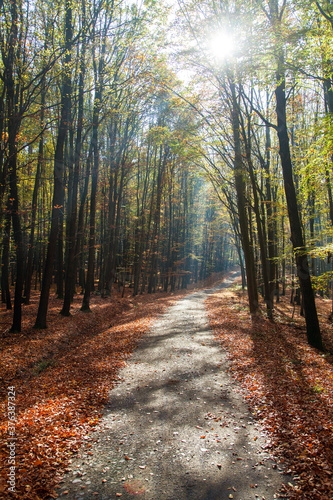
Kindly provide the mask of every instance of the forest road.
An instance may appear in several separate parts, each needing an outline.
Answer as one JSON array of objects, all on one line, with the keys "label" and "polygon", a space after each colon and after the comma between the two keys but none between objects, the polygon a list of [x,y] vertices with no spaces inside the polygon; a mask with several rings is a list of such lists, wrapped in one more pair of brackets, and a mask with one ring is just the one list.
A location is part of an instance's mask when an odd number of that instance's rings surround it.
[{"label": "forest road", "polygon": [[[61,486],[59,498],[87,500],[95,499],[110,500],[114,498],[156,500],[248,500],[279,498],[277,492],[283,483],[291,480],[267,454],[267,438],[245,404],[236,382],[227,373],[228,361],[222,349],[215,340],[209,327],[204,305],[205,297],[215,289],[197,291],[183,298],[167,310],[140,344],[120,374],[121,380],[110,393],[110,400],[98,430],[87,437],[87,443],[73,460]],[[228,287],[235,280],[236,272],[217,288]]]}]

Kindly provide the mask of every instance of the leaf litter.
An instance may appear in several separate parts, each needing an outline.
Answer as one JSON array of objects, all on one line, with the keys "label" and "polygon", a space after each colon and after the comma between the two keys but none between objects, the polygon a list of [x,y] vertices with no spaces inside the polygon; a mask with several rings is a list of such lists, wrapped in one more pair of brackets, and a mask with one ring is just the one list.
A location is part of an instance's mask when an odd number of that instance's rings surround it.
[{"label": "leaf litter", "polygon": [[38,305],[38,294],[34,293],[30,305],[24,306],[22,334],[9,334],[12,318],[12,311],[6,311],[2,305],[0,320],[0,350],[0,394],[2,410],[0,420],[0,497],[8,494],[8,420],[7,413],[8,387],[15,387],[15,434],[16,442],[15,453],[15,493],[10,493],[12,499],[33,500],[58,497],[57,488],[73,456],[77,453],[83,442],[87,444],[93,434],[97,430],[103,407],[108,400],[108,394],[119,378],[119,372],[133,351],[142,335],[149,330],[153,322],[169,306],[189,291],[185,290],[173,293],[159,293],[132,297],[129,289],[124,297],[102,298],[96,294],[92,296],[91,313],[80,312],[82,298],[76,295],[69,317],[62,317],[59,313],[62,304],[54,296],[50,298],[47,330],[35,330],[33,327]]},{"label": "leaf litter", "polygon": [[[72,307],[72,316],[66,319],[59,315],[60,302],[51,297],[47,330],[33,330],[39,296],[34,295],[31,305],[24,307],[23,333],[8,334],[13,312],[1,309],[0,366],[1,393],[0,450],[1,476],[0,495],[7,494],[8,464],[8,451],[7,447],[8,427],[6,405],[9,386],[15,386],[16,482],[16,493],[11,495],[12,499],[35,500],[58,497],[57,487],[82,443],[93,440],[93,434],[97,429],[103,406],[107,402],[109,392],[119,379],[118,374],[141,337],[166,308],[188,291],[171,294],[160,293],[133,298],[129,294],[123,298],[103,299],[97,295],[93,297],[91,315],[80,312],[81,298],[77,296]],[[254,416],[262,422],[272,438],[268,446],[294,476],[294,485],[289,484],[286,493],[291,500],[331,500],[333,496],[333,383],[332,356],[315,351],[306,344],[304,318],[296,317],[290,320],[292,312],[287,299],[283,299],[276,309],[275,324],[259,318],[253,326],[247,311],[245,296],[240,290],[223,290],[208,299],[207,304],[210,311],[211,325],[222,346],[229,352],[230,372],[242,385],[245,397]],[[326,319],[329,314],[330,300],[318,299],[325,345],[333,353],[332,326]]]},{"label": "leaf litter", "polygon": [[332,500],[333,496],[333,354],[333,325],[328,319],[331,307],[331,300],[316,298],[324,343],[328,352],[324,354],[312,348],[307,344],[304,318],[299,315],[293,315],[293,308],[288,297],[281,297],[280,303],[276,304],[274,323],[264,319],[264,313],[251,321],[246,304],[246,296],[238,286],[210,296],[205,303],[209,311],[210,323],[217,339],[228,354],[230,374],[241,384],[244,396],[254,417],[260,421],[271,438],[267,447],[287,469],[293,477],[295,483],[284,486],[286,494],[290,500]]}]

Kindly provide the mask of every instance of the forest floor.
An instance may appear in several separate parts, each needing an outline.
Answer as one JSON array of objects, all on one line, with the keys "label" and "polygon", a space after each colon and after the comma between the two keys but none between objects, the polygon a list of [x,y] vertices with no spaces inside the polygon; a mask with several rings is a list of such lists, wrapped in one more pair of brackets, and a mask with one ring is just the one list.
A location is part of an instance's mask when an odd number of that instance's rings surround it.
[{"label": "forest floor", "polygon": [[[83,314],[80,310],[81,297],[76,297],[70,318],[64,318],[58,314],[62,303],[53,297],[50,304],[47,330],[33,330],[37,305],[37,295],[29,306],[24,306],[24,321],[22,334],[9,335],[12,313],[2,309],[0,319],[1,336],[0,341],[1,420],[0,451],[1,474],[0,497],[36,500],[59,497],[64,491],[64,472],[72,473],[72,463],[81,451],[88,456],[109,400],[110,390],[119,383],[120,373],[141,338],[166,309],[176,304],[188,291],[171,294],[160,293],[132,298],[129,290],[124,298],[103,299],[97,295],[93,297],[91,314]],[[275,455],[295,479],[286,486],[286,498],[330,500],[333,496],[332,472],[333,468],[333,378],[332,355],[320,353],[308,347],[305,338],[304,320],[296,310],[293,319],[288,297],[282,298],[276,309],[275,324],[259,318],[254,326],[250,320],[244,294],[238,286],[210,295],[207,301],[212,327],[219,342],[228,355],[229,372],[242,393],[256,423],[263,426],[269,437],[264,445],[265,451]],[[328,319],[331,303],[318,297],[317,301],[324,340],[328,349],[333,353],[333,328]],[[15,436],[15,494],[8,494],[9,454],[7,439]],[[13,436],[8,436],[8,394],[15,391],[15,428],[10,427]],[[118,497],[141,492],[138,483],[125,482],[129,491],[118,491]],[[222,422],[221,429],[231,427],[229,433],[236,432],[235,418],[230,413]],[[228,498],[238,499],[235,485],[229,485]],[[207,420],[217,422],[220,416],[207,412]],[[263,438],[260,433],[252,439],[254,443]],[[170,378],[170,389],[178,384]],[[99,498],[95,490],[90,498]],[[222,462],[213,464],[219,470]],[[206,434],[205,425],[202,431],[202,435]]]},{"label": "forest floor", "polygon": [[[139,345],[129,363],[120,373],[122,379],[110,393],[110,402],[100,423],[98,431],[89,436],[88,447],[83,447],[71,464],[60,489],[60,498],[69,500],[98,498],[104,500],[120,497],[129,500],[136,494],[145,500],[240,500],[271,499],[276,498],[283,481],[287,482],[287,478],[266,451],[267,439],[239,394],[238,385],[226,372],[226,357],[212,335],[207,319],[204,302],[210,290],[202,289],[179,300],[166,311]],[[231,278],[219,286],[228,286],[232,282]]]},{"label": "forest floor", "polygon": [[288,484],[288,495],[290,499],[308,500],[333,500],[333,326],[329,318],[332,306],[330,300],[317,297],[316,302],[323,340],[327,353],[322,353],[312,348],[307,344],[304,318],[300,314],[300,307],[294,308],[290,303],[290,295],[281,298],[280,302],[275,304],[274,323],[259,316],[255,322],[251,322],[248,310],[246,296],[239,285],[207,298],[211,326],[222,347],[228,353],[229,371],[241,385],[244,397],[256,419],[262,423],[270,438],[269,449],[287,466],[287,471],[293,476],[294,484]]}]

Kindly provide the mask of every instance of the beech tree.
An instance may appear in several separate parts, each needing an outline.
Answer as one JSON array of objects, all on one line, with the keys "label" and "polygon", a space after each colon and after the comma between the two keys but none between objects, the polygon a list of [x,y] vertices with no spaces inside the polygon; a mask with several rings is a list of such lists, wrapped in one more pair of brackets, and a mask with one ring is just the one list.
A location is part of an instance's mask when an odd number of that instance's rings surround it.
[{"label": "beech tree", "polygon": [[277,125],[277,132],[279,143],[279,153],[281,161],[291,234],[291,239],[295,254],[297,271],[304,302],[304,308],[307,330],[307,336],[309,344],[320,349],[323,349],[319,324],[311,280],[306,248],[302,231],[297,202],[297,198],[293,176],[293,168],[292,164],[287,125],[286,100],[285,50],[285,45],[281,35],[282,23],[285,7],[280,9],[277,1],[269,3],[267,11],[263,6],[265,12],[269,19],[273,30],[276,53],[276,86],[275,90]]},{"label": "beech tree", "polygon": [[[3,206],[3,197],[8,190],[7,210],[11,211],[13,234],[16,251],[16,272],[14,306],[13,322],[11,330],[15,332],[21,331],[22,304],[22,295],[24,280],[25,256],[21,215],[19,184],[20,151],[26,149],[39,137],[39,133],[29,139],[21,137],[22,128],[26,123],[28,118],[33,119],[35,111],[35,106],[44,85],[47,73],[55,63],[56,57],[48,59],[47,63],[40,65],[40,47],[38,42],[33,42],[33,32],[40,28],[38,15],[34,20],[29,31],[25,22],[26,4],[20,1],[4,2],[0,14],[3,28],[0,33],[0,40],[2,59],[0,68],[2,85],[1,102],[0,108],[1,116],[0,122],[1,144],[0,162],[1,174],[0,202]],[[41,5],[36,3],[36,13]],[[29,19],[33,17],[29,14]]]},{"label": "beech tree", "polygon": [[[228,6],[207,1],[203,3],[199,16],[195,3],[180,3],[180,11],[186,21],[184,25],[188,28],[189,49],[184,54],[188,67],[197,68],[201,81],[211,82],[217,102],[227,101],[230,90],[233,97],[233,133],[234,147],[238,142],[238,172],[242,172],[241,183],[246,179],[253,191],[246,203],[253,204],[257,235],[253,231],[252,214],[246,222],[242,221],[242,209],[238,206],[237,213],[239,218],[244,252],[248,244],[244,245],[248,234],[259,242],[261,259],[261,268],[269,317],[272,317],[273,299],[279,274],[276,265],[277,250],[276,200],[276,189],[272,190],[270,181],[271,171],[271,151],[274,144],[278,145],[283,177],[284,193],[289,215],[291,237],[304,304],[308,341],[314,347],[322,348],[322,344],[308,262],[307,249],[302,231],[300,208],[295,185],[295,171],[292,164],[292,153],[290,143],[291,130],[287,129],[288,101],[286,93],[286,83],[292,74],[297,81],[308,76],[308,62],[301,63],[303,57],[305,61],[308,54],[303,38],[311,28],[308,6],[304,6],[303,26],[298,25],[292,14],[292,5],[285,2],[281,7],[275,2],[258,2],[252,6],[253,12],[241,5]],[[201,98],[202,104],[196,106],[200,114],[205,116],[206,123],[217,133],[221,133],[221,143],[226,142],[222,158],[228,166],[230,151],[230,135],[225,133],[225,128],[217,123],[216,105],[209,95]],[[259,103],[267,92],[274,92],[276,103],[276,126],[270,110],[268,117],[266,110]],[[221,74],[227,74],[228,66],[233,68],[237,75],[230,89],[221,84]],[[309,229],[312,242],[314,237],[314,205],[313,196],[307,199],[306,206],[311,210]],[[266,195],[257,183],[255,168],[261,168],[261,179],[266,179]],[[330,77],[323,78],[327,103],[329,99]],[[236,184],[238,204],[245,190],[245,185]],[[258,97],[254,104],[251,94],[246,95],[245,87],[254,89]],[[267,38],[267,51],[259,51],[264,33]],[[330,12],[316,5],[323,16],[330,22]],[[215,35],[208,35],[215,23],[222,30]],[[248,273],[256,278],[252,263],[247,262]],[[237,31],[239,36],[233,47],[231,38]],[[242,51],[242,40],[246,40],[247,54]],[[266,136],[255,131],[264,125]],[[214,173],[215,165],[211,164],[210,171],[213,178],[217,178]],[[251,304],[251,281],[248,285],[250,308]],[[258,117],[252,124],[251,115],[256,111]],[[285,261],[282,260],[282,278],[285,274]],[[237,92],[237,78],[243,89]],[[277,68],[274,76],[271,70],[273,64]],[[276,130],[276,140],[272,135],[271,129]],[[331,177],[326,176],[328,186]]]},{"label": "beech tree", "polygon": [[[20,331],[22,304],[41,288],[36,327],[45,329],[49,297],[56,283],[57,298],[64,297],[61,314],[68,316],[78,286],[84,294],[82,310],[89,310],[94,292],[106,298],[129,287],[134,295],[184,287],[239,260],[252,316],[260,313],[260,292],[269,318],[274,320],[274,303],[285,291],[295,263],[303,298],[309,344],[322,349],[313,285],[318,293],[326,293],[332,273],[325,260],[330,253],[332,219],[332,92],[330,52],[332,37],[331,9],[321,3],[297,5],[299,16],[295,17],[292,0],[279,5],[277,1],[230,4],[208,0],[183,2],[164,8],[157,2],[131,6],[124,2],[60,1],[54,9],[38,0],[30,11],[24,1],[3,2],[0,14],[4,28],[1,33],[0,88],[0,182],[2,261],[1,281],[2,301],[11,308],[11,283],[15,283],[13,331]],[[178,9],[178,16],[168,16],[171,9]],[[295,299],[294,282],[290,299]]]},{"label": "beech tree", "polygon": [[64,147],[71,116],[72,87],[71,74],[72,52],[73,24],[72,15],[72,6],[70,0],[66,0],[65,6],[64,27],[65,32],[64,43],[65,48],[64,63],[62,75],[63,79],[62,83],[60,120],[54,156],[54,179],[52,209],[51,228],[48,242],[47,255],[46,259],[38,311],[35,324],[35,328],[46,328],[46,321],[50,289],[59,227],[59,222],[63,208],[63,192],[64,188],[63,184],[64,166]]}]

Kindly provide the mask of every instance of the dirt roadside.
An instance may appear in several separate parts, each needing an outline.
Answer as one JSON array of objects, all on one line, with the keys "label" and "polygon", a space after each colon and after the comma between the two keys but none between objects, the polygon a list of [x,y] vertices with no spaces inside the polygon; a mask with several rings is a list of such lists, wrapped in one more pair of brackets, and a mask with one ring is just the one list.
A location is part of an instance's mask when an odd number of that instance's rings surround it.
[{"label": "dirt roadside", "polygon": [[[98,429],[85,438],[86,444],[72,461],[59,491],[59,498],[86,500],[96,498],[106,500],[119,497],[127,500],[136,497],[147,500],[250,500],[254,499],[269,500],[279,498],[278,491],[282,483],[291,480],[270,457],[267,451],[267,438],[259,424],[255,421],[244,402],[239,388],[226,372],[227,360],[209,328],[203,300],[214,290],[202,290],[187,296],[180,300],[165,313],[141,342],[126,366],[120,373],[122,379],[110,393],[110,401]],[[224,281],[220,288],[229,287],[237,274]]]}]

